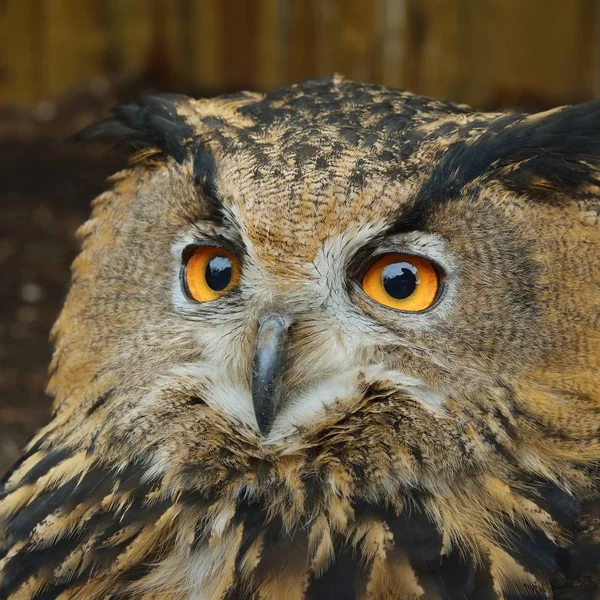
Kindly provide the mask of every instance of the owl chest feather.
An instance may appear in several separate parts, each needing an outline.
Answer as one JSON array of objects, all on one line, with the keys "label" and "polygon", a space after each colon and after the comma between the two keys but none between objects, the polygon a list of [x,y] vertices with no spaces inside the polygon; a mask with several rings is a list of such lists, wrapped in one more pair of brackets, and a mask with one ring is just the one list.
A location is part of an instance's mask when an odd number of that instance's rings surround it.
[{"label": "owl chest feather", "polygon": [[349,470],[340,460],[331,460],[316,470],[289,457],[279,462],[261,463],[247,456],[254,469],[243,476],[231,469],[224,479],[207,467],[202,488],[193,479],[193,468],[184,478],[158,477],[137,461],[119,465],[90,462],[86,452],[73,449],[33,450],[10,477],[0,503],[0,514],[6,524],[0,568],[2,597],[95,598],[111,597],[215,600],[296,598],[302,600],[333,598],[348,599],[466,599],[569,598],[567,591],[576,589],[582,599],[596,584],[589,571],[600,551],[598,508],[583,505],[550,481],[533,481],[519,490],[495,478],[483,477],[437,494],[415,487],[382,495],[382,486],[392,484],[373,471]]}]

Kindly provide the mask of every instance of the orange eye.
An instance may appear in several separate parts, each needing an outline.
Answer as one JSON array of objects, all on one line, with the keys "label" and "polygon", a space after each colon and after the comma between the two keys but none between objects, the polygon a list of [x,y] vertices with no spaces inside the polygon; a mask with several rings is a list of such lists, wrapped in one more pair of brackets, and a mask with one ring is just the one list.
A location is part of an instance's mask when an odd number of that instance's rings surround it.
[{"label": "orange eye", "polygon": [[228,292],[240,281],[240,267],[238,259],[231,253],[223,248],[208,246],[202,246],[195,249],[185,265],[183,277],[187,293],[194,301],[205,302],[215,300]]},{"label": "orange eye", "polygon": [[436,299],[440,284],[437,270],[431,262],[423,258],[405,254],[395,253],[382,256],[371,265],[362,280],[363,289],[366,294],[381,304],[399,310],[414,312],[422,311],[430,307]]}]

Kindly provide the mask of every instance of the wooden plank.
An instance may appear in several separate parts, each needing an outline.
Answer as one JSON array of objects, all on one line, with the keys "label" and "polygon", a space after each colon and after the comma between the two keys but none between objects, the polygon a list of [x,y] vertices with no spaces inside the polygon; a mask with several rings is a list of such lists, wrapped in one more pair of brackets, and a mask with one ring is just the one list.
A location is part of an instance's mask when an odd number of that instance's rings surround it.
[{"label": "wooden plank", "polygon": [[38,70],[39,62],[39,49],[37,43],[40,37],[36,35],[39,28],[34,3],[21,0],[5,0],[0,13],[0,105],[4,106],[16,104],[32,104],[40,97],[39,80],[41,75]]},{"label": "wooden plank", "polygon": [[479,34],[471,39],[468,96],[472,103],[482,106],[497,104],[528,102],[546,105],[592,97],[594,91],[594,78],[597,67],[594,63],[594,39],[598,37],[597,18],[598,4],[593,0],[528,0],[488,0],[481,2],[470,0],[470,30]]},{"label": "wooden plank", "polygon": [[381,9],[381,0],[374,0],[367,2],[360,0],[322,0],[317,22],[317,74],[321,76],[338,72],[350,79],[369,80],[377,69],[375,65],[380,52],[379,27],[377,16]]},{"label": "wooden plank", "polygon": [[402,87],[406,82],[405,66],[406,62],[406,46],[405,42],[407,25],[406,20],[407,7],[406,0],[382,0],[379,16],[379,36],[381,40],[381,45],[377,71],[373,74],[376,80],[395,87]]},{"label": "wooden plank", "polygon": [[110,74],[118,76],[134,76],[142,72],[147,68],[152,39],[152,13],[149,0],[103,0],[103,23],[107,40],[107,49]]},{"label": "wooden plank", "polygon": [[148,0],[148,6],[151,22],[151,39],[146,68],[158,86],[163,89],[171,89],[180,85],[186,81],[186,71],[187,63],[185,29],[183,16],[184,8],[180,0],[174,0],[167,2],[163,0]]},{"label": "wooden plank", "polygon": [[597,23],[598,3],[592,0],[481,0],[407,0],[407,27],[405,61],[405,85],[418,93],[469,103],[477,107],[494,108],[510,105],[545,106],[592,97],[594,90],[595,65],[594,40],[598,38]]},{"label": "wooden plank", "polygon": [[219,4],[220,18],[226,27],[225,33],[219,40],[221,59],[222,83],[225,90],[252,89],[256,80],[257,28],[257,0],[228,0]]},{"label": "wooden plank", "polygon": [[338,0],[320,0],[319,4],[319,8],[316,12],[316,20],[315,24],[316,28],[315,44],[316,52],[316,76],[320,77],[332,74],[336,69],[336,26],[339,21],[339,4]]},{"label": "wooden plank", "polygon": [[379,22],[378,15],[383,11],[383,0],[372,0],[368,2],[361,0],[352,0],[343,3],[342,19],[345,25],[340,31],[339,49],[341,54],[340,61],[340,70],[354,80],[365,81],[373,80],[380,61],[381,51],[381,40],[379,34]]},{"label": "wooden plank", "polygon": [[284,80],[284,70],[287,48],[283,35],[284,15],[284,6],[285,0],[258,0],[256,8],[257,12],[256,61],[256,87],[263,90],[273,89],[283,84]]},{"label": "wooden plank", "polygon": [[452,100],[464,101],[466,90],[465,74],[470,66],[464,61],[464,37],[470,33],[462,27],[465,15],[468,10],[467,0],[406,0],[406,51],[404,55],[404,86],[414,92]]},{"label": "wooden plank", "polygon": [[287,13],[284,27],[286,32],[287,44],[285,79],[289,82],[296,82],[320,75],[317,66],[317,49],[319,0],[289,0]]},{"label": "wooden plank", "polygon": [[63,96],[101,77],[107,80],[150,73],[160,88],[185,89],[209,94],[242,88],[270,89],[288,82],[340,72],[350,78],[376,81],[430,95],[488,107],[525,103],[548,105],[592,97],[600,85],[600,3],[596,0],[317,0],[89,0],[4,0],[0,14],[0,106],[9,103],[34,104],[43,98]]},{"label": "wooden plank", "polygon": [[221,0],[197,0],[192,2],[192,11],[189,26],[194,33],[195,44],[193,46],[193,67],[192,72],[188,74],[192,83],[204,93],[216,93],[222,90],[223,84],[223,73],[221,68],[222,62],[223,45],[221,41],[224,33],[221,11],[219,7]]},{"label": "wooden plank", "polygon": [[70,0],[42,0],[41,5],[42,28],[41,55],[43,89],[39,90],[43,97],[56,97],[86,85],[95,77],[107,75],[105,62],[107,42],[102,26],[97,3],[89,0],[77,2]]}]

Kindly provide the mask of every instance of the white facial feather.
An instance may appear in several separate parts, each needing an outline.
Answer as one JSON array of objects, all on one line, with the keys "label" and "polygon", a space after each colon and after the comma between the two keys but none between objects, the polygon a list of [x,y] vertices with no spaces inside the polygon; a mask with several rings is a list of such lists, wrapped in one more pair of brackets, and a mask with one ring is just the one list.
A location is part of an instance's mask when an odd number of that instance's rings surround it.
[{"label": "white facial feather", "polygon": [[327,407],[347,398],[359,396],[370,383],[381,382],[390,382],[403,389],[409,395],[421,403],[437,415],[443,415],[443,398],[427,389],[423,381],[407,376],[400,372],[387,370],[384,365],[372,365],[368,367],[358,367],[339,374],[324,381],[297,391],[291,394],[285,407],[279,416],[266,442],[271,443],[280,442],[298,427],[309,425],[319,417]]},{"label": "white facial feather", "polygon": [[[200,228],[182,238],[173,246],[174,270],[173,302],[176,311],[190,318],[187,332],[197,340],[201,358],[197,363],[184,364],[169,372],[167,377],[187,381],[195,380],[202,388],[204,401],[215,410],[227,414],[252,429],[257,429],[250,388],[250,367],[259,316],[272,309],[273,299],[277,299],[278,311],[288,307],[291,317],[296,320],[298,339],[292,344],[286,380],[289,392],[266,443],[277,443],[320,417],[326,408],[344,399],[362,393],[366,382],[390,381],[437,415],[443,414],[444,398],[420,380],[410,377],[386,364],[373,360],[372,348],[382,344],[398,343],[397,334],[361,311],[351,300],[347,292],[348,265],[356,252],[381,232],[383,227],[357,226],[356,230],[326,240],[312,262],[304,266],[309,276],[302,285],[283,291],[277,279],[269,275],[248,238],[242,235],[246,250],[240,293],[244,307],[236,306],[235,311],[228,311],[224,302],[222,319],[215,300],[209,307],[190,301],[181,290],[178,268],[185,245],[203,243],[198,237]],[[442,239],[432,234],[412,233],[387,239],[391,251],[412,252],[429,258],[441,264],[447,274],[444,303],[438,310],[420,314],[402,314],[402,325],[417,331],[447,317],[452,307],[458,270]],[[210,308],[211,320],[203,320],[202,313]]]}]

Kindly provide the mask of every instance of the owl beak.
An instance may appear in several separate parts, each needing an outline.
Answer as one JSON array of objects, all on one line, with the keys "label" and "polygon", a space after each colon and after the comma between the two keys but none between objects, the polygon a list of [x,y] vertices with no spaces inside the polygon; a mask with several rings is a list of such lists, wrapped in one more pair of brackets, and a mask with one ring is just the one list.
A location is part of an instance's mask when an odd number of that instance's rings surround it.
[{"label": "owl beak", "polygon": [[281,407],[283,394],[283,381],[289,337],[288,331],[291,321],[288,317],[273,313],[262,320],[258,331],[252,366],[252,397],[254,409],[259,429],[263,436],[267,436],[271,429],[276,416]]}]

